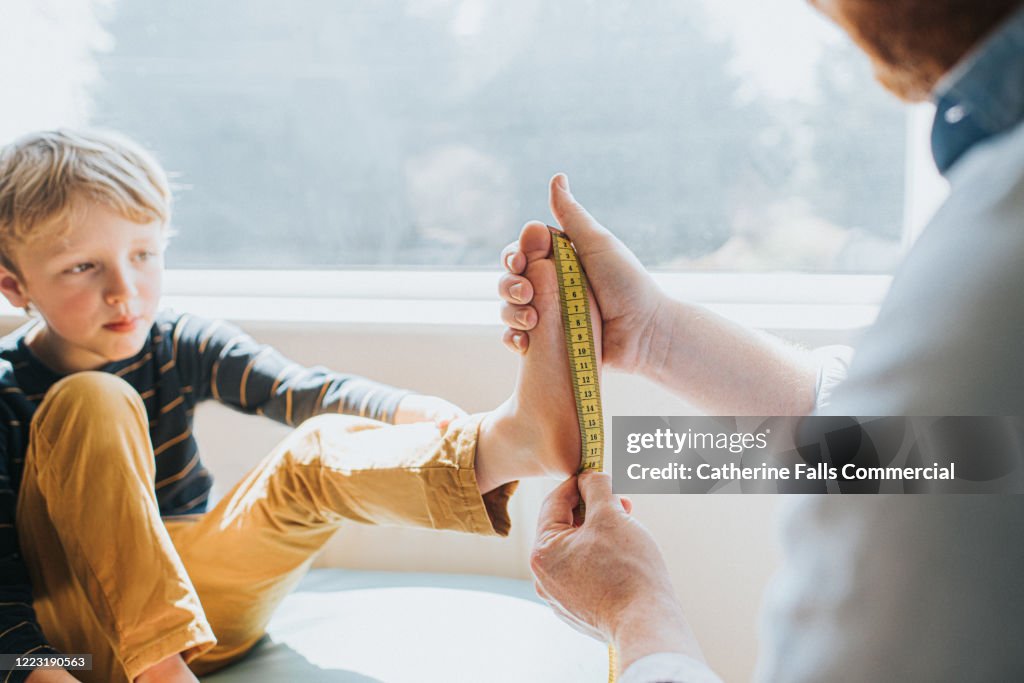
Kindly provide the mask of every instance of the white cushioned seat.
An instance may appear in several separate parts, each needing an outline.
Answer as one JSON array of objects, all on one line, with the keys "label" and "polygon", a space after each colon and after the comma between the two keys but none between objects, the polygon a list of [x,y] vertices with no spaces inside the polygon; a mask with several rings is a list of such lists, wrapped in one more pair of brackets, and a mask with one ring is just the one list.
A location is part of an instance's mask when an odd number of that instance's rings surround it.
[{"label": "white cushioned seat", "polygon": [[569,628],[535,594],[531,582],[485,576],[357,571],[324,569],[312,571],[280,606],[268,628],[268,636],[240,662],[201,679],[205,683],[309,682],[313,683],[545,683],[607,680],[607,651],[605,646]]}]

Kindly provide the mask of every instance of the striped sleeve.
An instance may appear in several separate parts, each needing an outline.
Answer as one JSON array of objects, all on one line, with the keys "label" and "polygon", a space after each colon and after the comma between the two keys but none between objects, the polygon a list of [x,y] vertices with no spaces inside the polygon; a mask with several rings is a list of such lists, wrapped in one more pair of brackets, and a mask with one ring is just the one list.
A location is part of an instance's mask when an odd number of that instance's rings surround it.
[{"label": "striped sleeve", "polygon": [[194,374],[193,386],[198,399],[211,398],[245,412],[264,415],[292,427],[317,414],[339,413],[366,417],[392,423],[399,402],[410,392],[354,375],[339,373],[320,366],[307,367],[291,361],[270,346],[261,344],[232,324],[222,321],[210,321],[183,315],[176,321],[172,339],[172,353],[183,371]]},{"label": "striped sleeve", "polygon": [[[35,615],[32,588],[27,569],[21,556],[15,524],[16,491],[12,482],[8,458],[8,433],[4,428],[0,433],[0,652],[7,654],[29,654],[58,653],[47,642]],[[8,677],[2,681],[24,681],[30,672],[26,671],[1,672]]]}]

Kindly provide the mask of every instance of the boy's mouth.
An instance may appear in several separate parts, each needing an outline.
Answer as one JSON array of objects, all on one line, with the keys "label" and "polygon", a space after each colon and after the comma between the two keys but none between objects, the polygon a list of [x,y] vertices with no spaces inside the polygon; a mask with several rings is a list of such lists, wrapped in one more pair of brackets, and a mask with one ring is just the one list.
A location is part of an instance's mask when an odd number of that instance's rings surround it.
[{"label": "boy's mouth", "polygon": [[134,330],[140,321],[140,317],[136,316],[120,318],[110,323],[103,325],[104,328],[114,332],[130,332]]}]

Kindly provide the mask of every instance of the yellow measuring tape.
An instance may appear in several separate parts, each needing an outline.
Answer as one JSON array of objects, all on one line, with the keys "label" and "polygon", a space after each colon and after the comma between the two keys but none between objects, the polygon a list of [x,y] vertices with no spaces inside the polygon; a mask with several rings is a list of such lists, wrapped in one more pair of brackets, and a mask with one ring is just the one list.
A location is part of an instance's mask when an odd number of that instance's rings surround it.
[{"label": "yellow measuring tape", "polygon": [[552,246],[559,288],[563,324],[569,357],[570,371],[577,409],[581,438],[581,471],[591,469],[599,471],[603,469],[604,449],[604,433],[596,350],[591,325],[591,315],[586,291],[587,281],[574,248],[565,234],[549,226],[553,242]]},{"label": "yellow measuring tape", "polygon": [[[573,245],[566,235],[558,229],[548,226],[552,239],[552,250],[559,290],[563,325],[569,360],[571,379],[577,410],[581,439],[581,472],[588,469],[603,471],[604,453],[604,431],[595,340],[592,333],[591,314],[587,294],[587,280]],[[616,681],[616,652],[609,644],[609,683]],[[581,497],[579,506],[581,520],[585,515],[585,506]]]}]

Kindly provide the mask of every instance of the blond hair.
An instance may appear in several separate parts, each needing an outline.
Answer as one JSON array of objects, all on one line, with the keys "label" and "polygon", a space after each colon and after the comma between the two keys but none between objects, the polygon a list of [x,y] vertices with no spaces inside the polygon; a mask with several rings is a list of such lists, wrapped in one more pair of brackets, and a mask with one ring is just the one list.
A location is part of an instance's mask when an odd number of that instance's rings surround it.
[{"label": "blond hair", "polygon": [[140,223],[160,222],[166,229],[170,222],[171,194],[166,174],[157,161],[139,145],[121,135],[105,131],[60,129],[29,134],[0,149],[0,263],[11,270],[16,267],[11,256],[13,247],[28,242],[41,233],[63,235],[70,226],[71,213],[77,200],[85,199],[103,204],[129,220]]}]

